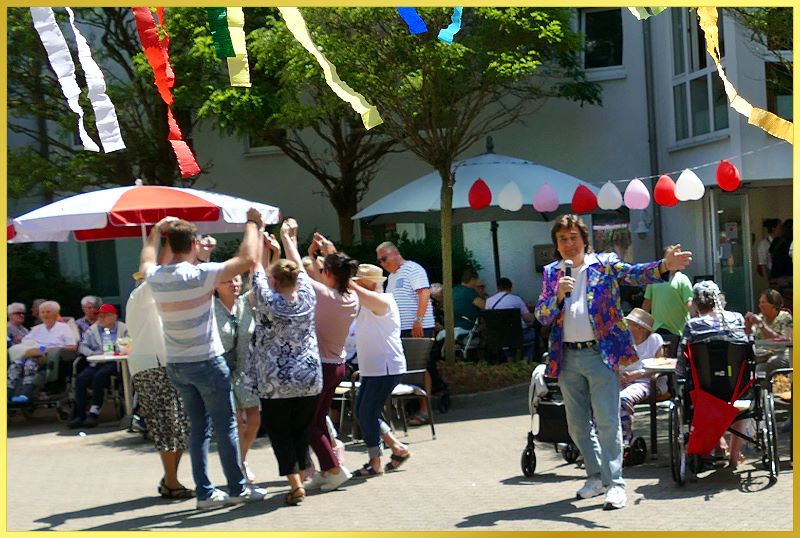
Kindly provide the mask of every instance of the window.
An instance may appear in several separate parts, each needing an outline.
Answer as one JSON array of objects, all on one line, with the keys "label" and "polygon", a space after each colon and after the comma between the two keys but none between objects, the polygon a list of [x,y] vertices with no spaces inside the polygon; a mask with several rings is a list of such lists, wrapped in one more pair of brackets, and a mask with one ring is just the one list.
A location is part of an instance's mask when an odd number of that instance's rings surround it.
[{"label": "window", "polygon": [[623,41],[622,28],[622,16],[621,9],[583,9],[581,13],[581,29],[585,37],[584,68],[589,69],[622,66],[622,45]]},{"label": "window", "polygon": [[114,240],[106,240],[104,241],[87,242],[87,256],[89,264],[90,283],[93,294],[100,296],[119,296],[119,286],[116,247]]},{"label": "window", "polygon": [[782,118],[793,121],[793,108],[792,104],[793,92],[792,76],[791,71],[787,65],[777,62],[765,62],[765,76],[767,100],[767,110]]},{"label": "window", "polygon": [[260,133],[247,135],[245,138],[246,149],[246,153],[254,154],[277,153],[282,151],[273,143],[286,136],[286,129],[268,129]]},{"label": "window", "polygon": [[[707,52],[705,38],[696,13],[687,9],[672,8],[671,12],[672,18],[673,82],[673,97],[675,136],[676,141],[709,134],[729,127],[729,107],[723,85],[717,73],[715,64]],[[724,59],[725,54],[722,11],[718,20],[720,56]]]}]

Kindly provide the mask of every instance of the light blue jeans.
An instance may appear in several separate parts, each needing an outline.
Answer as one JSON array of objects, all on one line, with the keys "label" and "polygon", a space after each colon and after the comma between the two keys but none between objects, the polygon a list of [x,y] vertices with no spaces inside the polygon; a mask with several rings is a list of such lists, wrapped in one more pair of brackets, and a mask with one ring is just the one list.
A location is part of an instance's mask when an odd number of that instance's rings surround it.
[{"label": "light blue jeans", "polygon": [[228,487],[230,496],[240,495],[246,486],[246,480],[239,465],[241,460],[237,424],[229,369],[223,356],[205,361],[182,363],[167,363],[168,377],[180,394],[190,422],[189,448],[192,464],[192,471],[198,499],[203,500],[210,497],[214,488],[207,474],[209,450],[212,424],[217,434],[218,452]]},{"label": "light blue jeans", "polygon": [[[606,366],[599,351],[594,348],[576,350],[564,348],[564,355],[558,380],[564,401],[569,434],[583,455],[587,474],[591,478],[600,478],[605,486],[616,485],[624,487],[625,483],[622,477],[622,462],[623,450],[620,417],[620,387],[617,374]],[[593,429],[592,416],[594,415],[597,435]]]}]

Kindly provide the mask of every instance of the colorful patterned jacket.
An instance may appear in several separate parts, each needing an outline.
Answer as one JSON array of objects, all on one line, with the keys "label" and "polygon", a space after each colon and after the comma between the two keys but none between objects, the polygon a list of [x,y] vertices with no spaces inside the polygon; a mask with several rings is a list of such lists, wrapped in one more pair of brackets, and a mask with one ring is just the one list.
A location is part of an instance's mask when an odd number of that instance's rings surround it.
[{"label": "colorful patterned jacket", "polygon": [[[583,258],[587,268],[587,297],[590,322],[599,345],[599,350],[606,365],[616,372],[619,363],[625,365],[637,360],[634,344],[622,311],[619,288],[620,284],[643,286],[653,283],[663,282],[669,273],[660,274],[659,267],[660,261],[632,265],[620,260],[615,253],[589,254]],[[563,328],[563,310],[557,303],[558,280],[564,275],[563,262],[559,260],[545,266],[542,288],[535,310],[535,315],[542,325],[551,327],[549,338],[549,360],[545,376],[554,377],[559,376],[563,352],[562,346]]]}]

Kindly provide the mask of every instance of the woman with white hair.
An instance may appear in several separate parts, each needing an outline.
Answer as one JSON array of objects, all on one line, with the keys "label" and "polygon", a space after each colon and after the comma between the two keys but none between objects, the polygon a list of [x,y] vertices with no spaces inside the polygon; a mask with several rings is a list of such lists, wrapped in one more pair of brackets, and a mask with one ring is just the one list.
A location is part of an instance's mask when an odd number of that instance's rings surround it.
[{"label": "woman with white hair", "polygon": [[93,324],[98,321],[98,311],[102,303],[101,299],[98,296],[88,295],[81,298],[81,306],[84,316],[76,320],[75,322],[79,330],[80,337],[82,337],[84,332],[88,330],[91,326]]},{"label": "woman with white hair", "polygon": [[15,302],[8,305],[8,315],[7,334],[10,341],[9,345],[18,344],[28,335],[29,329],[24,326],[26,306],[22,303]]},{"label": "woman with white hair", "polygon": [[[706,342],[713,340],[723,340],[733,342],[749,342],[749,338],[745,332],[745,319],[740,313],[725,310],[723,305],[719,288],[713,281],[706,280],[696,283],[693,288],[692,304],[697,310],[698,316],[690,319],[686,324],[683,331],[683,335],[678,348],[678,362],[676,371],[680,377],[688,374],[687,362],[684,353],[690,344],[694,344]],[[729,465],[734,470],[743,459],[741,452],[743,444],[743,439],[731,434],[730,444]],[[742,431],[743,421],[738,421],[733,423],[732,427],[738,431]],[[720,439],[719,451],[723,453],[726,447],[724,437]]]}]

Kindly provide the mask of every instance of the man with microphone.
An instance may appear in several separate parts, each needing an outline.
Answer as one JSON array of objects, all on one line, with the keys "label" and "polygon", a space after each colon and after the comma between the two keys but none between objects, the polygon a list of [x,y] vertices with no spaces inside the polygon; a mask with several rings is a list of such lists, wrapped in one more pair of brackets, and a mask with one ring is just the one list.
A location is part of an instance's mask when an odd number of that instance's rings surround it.
[{"label": "man with microphone", "polygon": [[681,251],[679,245],[669,246],[663,260],[633,265],[620,260],[614,253],[594,254],[589,247],[589,229],[578,215],[567,214],[557,218],[550,232],[558,260],[545,266],[541,293],[535,309],[535,317],[545,326],[551,326],[549,360],[545,375],[558,378],[564,401],[569,433],[583,455],[588,479],[577,492],[577,498],[586,499],[605,494],[604,509],[610,510],[624,507],[627,499],[622,476],[622,460],[623,452],[620,416],[618,367],[633,363],[637,360],[634,344],[622,311],[619,284],[642,286],[667,280],[671,271],[684,269],[692,259],[691,252]]}]

